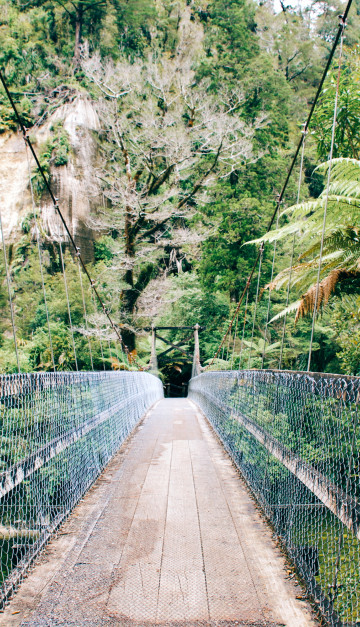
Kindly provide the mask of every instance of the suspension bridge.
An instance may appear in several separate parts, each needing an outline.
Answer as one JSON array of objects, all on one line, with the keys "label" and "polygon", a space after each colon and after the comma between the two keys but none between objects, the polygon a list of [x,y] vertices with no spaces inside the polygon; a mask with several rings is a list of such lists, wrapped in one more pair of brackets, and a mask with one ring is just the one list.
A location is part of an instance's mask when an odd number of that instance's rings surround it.
[{"label": "suspension bridge", "polygon": [[[136,355],[125,347],[119,325],[115,323],[70,231],[1,71],[0,79],[12,105],[24,139],[34,211],[35,231],[49,339],[49,372],[23,373],[19,354],[11,268],[0,214],[4,269],[18,374],[0,375],[1,443],[0,495],[1,608],[0,626],[90,625],[228,627],[234,626],[305,627],[321,624],[343,627],[360,626],[360,547],[359,422],[360,377],[311,372],[315,319],[322,299],[320,278],[329,190],[343,40],[350,0],[340,24],[329,59],[267,231],[277,225],[283,196],[299,156],[300,168],[297,202],[300,196],[306,134],[334,54],[339,44],[339,68],[317,281],[315,290],[307,369],[300,372],[282,370],[285,321],[278,369],[265,369],[271,289],[265,319],[261,369],[251,369],[251,356],[261,284],[261,266],[266,240],[260,243],[259,252],[233,316],[211,363],[201,366],[201,326],[185,327],[193,338],[194,356],[188,354],[188,340],[172,342],[158,333],[165,328],[152,327],[151,359],[147,369],[137,367]],[[30,157],[34,158],[60,225],[55,238],[63,277],[76,371],[61,373],[57,367],[44,277],[41,226],[32,187]],[[168,346],[160,355],[176,349],[193,361],[187,398],[166,398],[159,374],[157,338]],[[88,343],[91,371],[82,371],[76,355],[76,329],[72,323],[67,274],[71,263],[78,271],[84,322],[82,332]],[[102,317],[90,320],[86,303],[85,282]],[[251,314],[252,338],[248,352],[243,356],[245,322]],[[120,349],[127,370],[110,371]],[[99,347],[104,369],[96,370],[93,355],[95,343]],[[252,310],[248,294],[257,269],[258,274]],[[285,306],[289,306],[290,270]],[[235,351],[241,337],[237,369]],[[72,249],[73,257],[65,255],[65,248]]]}]

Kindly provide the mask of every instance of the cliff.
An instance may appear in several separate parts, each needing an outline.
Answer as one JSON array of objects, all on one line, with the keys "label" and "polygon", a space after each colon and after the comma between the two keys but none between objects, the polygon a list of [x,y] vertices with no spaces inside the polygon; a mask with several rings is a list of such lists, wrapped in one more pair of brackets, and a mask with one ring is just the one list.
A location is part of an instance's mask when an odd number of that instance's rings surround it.
[{"label": "cliff", "polygon": [[[88,260],[93,258],[93,242],[95,235],[92,218],[96,215],[97,209],[102,202],[102,197],[94,175],[97,157],[96,139],[95,134],[99,129],[99,120],[90,99],[83,95],[78,95],[73,101],[62,105],[40,127],[31,129],[31,135],[37,155],[51,137],[53,125],[60,121],[67,134],[70,148],[66,165],[59,166],[51,165],[51,183],[55,196],[59,198],[59,206],[84,257]],[[23,218],[33,210],[30,189],[27,158],[23,139],[21,133],[5,133],[0,136],[0,199],[5,241],[10,243],[17,239]],[[37,205],[44,229],[53,240],[64,234],[50,198],[44,193]],[[33,172],[35,165],[32,159],[30,168]]]}]

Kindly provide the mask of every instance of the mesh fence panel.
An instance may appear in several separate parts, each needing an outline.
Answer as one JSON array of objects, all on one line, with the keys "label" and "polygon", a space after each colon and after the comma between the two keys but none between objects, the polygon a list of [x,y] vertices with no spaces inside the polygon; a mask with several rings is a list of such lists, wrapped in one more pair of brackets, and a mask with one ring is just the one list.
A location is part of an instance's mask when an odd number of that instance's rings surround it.
[{"label": "mesh fence panel", "polygon": [[351,626],[360,625],[360,584],[359,561],[360,517],[360,435],[358,409],[360,398],[360,378],[320,374],[253,370],[249,371],[211,372],[202,374],[190,381],[189,395],[202,409],[260,502],[310,591],[330,624]]},{"label": "mesh fence panel", "polygon": [[49,373],[0,376],[1,448],[0,492],[1,504],[0,544],[1,552],[1,584],[0,593],[2,605],[18,584],[27,567],[58,526],[93,482],[149,407],[163,395],[162,385],[159,379],[147,373],[122,373]]}]

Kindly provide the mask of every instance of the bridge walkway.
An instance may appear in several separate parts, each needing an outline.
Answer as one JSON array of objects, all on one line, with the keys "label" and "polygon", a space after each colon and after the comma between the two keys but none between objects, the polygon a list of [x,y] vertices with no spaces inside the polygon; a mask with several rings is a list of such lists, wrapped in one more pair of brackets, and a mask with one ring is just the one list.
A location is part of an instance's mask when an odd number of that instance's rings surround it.
[{"label": "bridge walkway", "polygon": [[201,627],[268,626],[308,627],[316,624],[309,607],[291,576],[280,551],[273,541],[271,531],[261,517],[231,461],[200,411],[188,399],[165,399],[156,404],[77,507],[51,543],[0,618],[0,625],[45,626],[55,625],[100,627],[109,625],[148,627],[152,625]]}]

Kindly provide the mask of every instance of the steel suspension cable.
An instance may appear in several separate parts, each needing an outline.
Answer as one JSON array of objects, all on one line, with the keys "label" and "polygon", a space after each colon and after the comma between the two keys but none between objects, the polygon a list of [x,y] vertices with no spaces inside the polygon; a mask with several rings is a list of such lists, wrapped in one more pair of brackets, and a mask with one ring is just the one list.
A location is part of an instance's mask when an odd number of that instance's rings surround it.
[{"label": "steel suspension cable", "polygon": [[78,268],[79,278],[81,289],[82,300],[84,317],[85,327],[86,332],[88,341],[89,353],[90,361],[91,365],[91,369],[94,370],[93,359],[92,353],[91,342],[89,333],[88,328],[87,311],[86,307],[84,291],[83,286],[82,276],[80,262],[78,258],[79,252],[77,254],[77,262]]},{"label": "steel suspension cable", "polygon": [[7,288],[9,301],[11,320],[14,343],[16,358],[18,373],[21,373],[19,356],[17,342],[17,337],[14,312],[13,301],[11,291],[11,280],[8,263],[3,228],[1,210],[0,211],[0,229],[4,259],[4,263],[6,276]]},{"label": "steel suspension cable", "polygon": [[234,336],[232,351],[231,362],[230,361],[231,367],[230,369],[232,370],[234,365],[234,360],[235,348],[238,330],[239,314],[239,312],[238,312],[236,320]]},{"label": "steel suspension cable", "polygon": [[[277,244],[275,240],[274,245],[271,272],[270,284],[268,296],[267,311],[266,317],[266,321],[264,333],[264,343],[262,355],[262,360],[261,367],[263,370],[265,357],[267,338],[267,334],[269,322],[270,309],[271,301],[271,286],[273,281],[275,264]],[[280,208],[278,208],[277,216],[276,221],[276,227],[278,229]]]},{"label": "steel suspension cable", "polygon": [[227,348],[226,357],[226,361],[228,362],[229,353],[230,347],[231,337],[231,333],[229,333],[228,338]]},{"label": "steel suspension cable", "polygon": [[109,352],[109,358],[110,366],[112,369],[112,358],[113,360],[111,345],[111,343],[110,336],[107,340]]},{"label": "steel suspension cable", "polygon": [[246,296],[246,300],[245,305],[244,316],[242,332],[242,336],[240,348],[239,361],[239,371],[241,368],[241,364],[243,348],[244,338],[245,334],[245,330],[247,315],[248,308],[249,292],[249,284],[247,289]]},{"label": "steel suspension cable", "polygon": [[105,360],[103,348],[101,337],[99,334],[100,347],[102,359],[103,366],[103,370],[106,370]]},{"label": "steel suspension cable", "polygon": [[341,35],[339,53],[339,63],[337,75],[337,81],[335,95],[333,120],[332,127],[331,142],[329,156],[329,161],[327,181],[323,220],[321,239],[317,277],[315,299],[312,320],[307,369],[308,373],[310,371],[312,352],[315,324],[319,294],[320,276],[321,272],[324,243],[326,223],[329,195],[330,183],[335,136],[336,123],[337,119],[338,104],[341,70],[343,48],[344,34],[346,23],[343,17],[340,24],[341,28]]},{"label": "steel suspension cable", "polygon": [[35,202],[33,186],[31,175],[30,160],[28,152],[28,147],[26,142],[24,142],[27,160],[30,187],[32,203],[36,234],[36,238],[39,262],[42,287],[48,331],[50,351],[53,368],[54,372],[56,371],[55,361],[53,347],[52,336],[50,324],[50,320],[47,302],[47,298],[45,284],[43,269],[42,250],[41,252],[40,233],[39,224],[37,218],[37,208]]},{"label": "steel suspension cable", "polygon": [[74,354],[76,371],[78,371],[78,365],[77,356],[74,337],[74,332],[72,322],[69,297],[67,281],[66,276],[64,260],[63,255],[61,239],[59,241],[59,246],[61,263],[64,282],[66,298],[68,315],[73,349]]},{"label": "steel suspension cable", "polygon": [[[292,244],[290,265],[286,299],[285,309],[287,309],[289,302],[290,293],[292,276],[294,256],[295,250],[295,232],[293,235]],[[302,145],[300,167],[298,185],[297,196],[297,200],[296,204],[299,204],[300,200],[301,187],[303,170],[304,158],[305,147],[306,141],[306,137],[305,137]],[[285,339],[287,312],[285,312],[283,323],[281,344],[278,369],[280,370],[282,365],[283,351],[284,343]],[[304,131],[305,136],[307,131]]]},{"label": "steel suspension cable", "polygon": [[126,359],[126,356],[123,349],[123,346],[120,346],[121,353],[123,362],[125,363]]},{"label": "steel suspension cable", "polygon": [[125,355],[127,364],[130,369],[130,365],[129,352],[127,347],[125,347]]},{"label": "steel suspension cable", "polygon": [[225,342],[222,347],[222,353],[221,358],[222,362],[224,360],[225,344]]},{"label": "steel suspension cable", "polygon": [[[315,108],[321,94],[325,79],[332,62],[333,58],[343,30],[343,25],[346,21],[353,0],[348,0],[346,7],[341,19],[328,59],[319,84],[299,141],[298,143],[283,185],[277,201],[275,209],[268,224],[265,234],[271,230],[289,182],[304,140],[305,133],[308,131]],[[237,307],[228,329],[223,338],[221,343],[216,352],[213,358],[207,367],[210,367],[214,362],[221,349],[229,331],[231,329],[236,316],[240,308],[246,293],[247,287],[245,287],[242,293]],[[258,253],[247,280],[251,282],[261,254],[259,249]]]},{"label": "steel suspension cable", "polygon": [[249,353],[248,365],[248,369],[250,369],[251,357],[252,350],[253,344],[254,334],[256,318],[258,300],[259,296],[259,291],[261,272],[263,253],[264,248],[261,244],[260,253],[258,271],[257,285],[256,292],[254,311],[253,315],[252,330],[251,341]]},{"label": "steel suspension cable", "polygon": [[113,347],[114,355],[115,362],[114,363],[116,366],[116,360],[118,363],[119,359],[118,361],[117,351],[117,347],[114,339],[112,339],[112,343]]},{"label": "steel suspension cable", "polygon": [[[98,323],[96,321],[95,323],[96,329],[98,333],[100,346],[101,355],[102,359],[103,369],[104,371],[106,369],[102,342],[101,337],[101,331]],[[96,316],[96,304],[93,292],[91,289],[91,298],[93,303],[95,314]]]},{"label": "steel suspension cable", "polygon": [[[118,354],[118,350],[117,345],[114,338],[112,336],[111,340],[113,349],[114,358],[119,362]],[[122,356],[124,355],[121,346],[120,348]],[[124,360],[124,357],[123,358]]]},{"label": "steel suspension cable", "polygon": [[[7,85],[4,72],[0,69],[0,80],[15,114],[18,123],[22,132],[24,139],[27,143],[32,154],[50,197],[53,203],[55,210],[59,216],[71,244],[76,254],[77,252],[77,248],[76,244],[58,204],[58,198],[55,197],[48,179],[43,168],[40,163],[31,141],[28,135],[28,132],[21,118],[12,96]],[[117,337],[120,342],[122,342],[122,338],[105,305],[96,287],[95,283],[92,279],[85,263],[80,253],[79,260],[84,272],[98,301]]]}]

